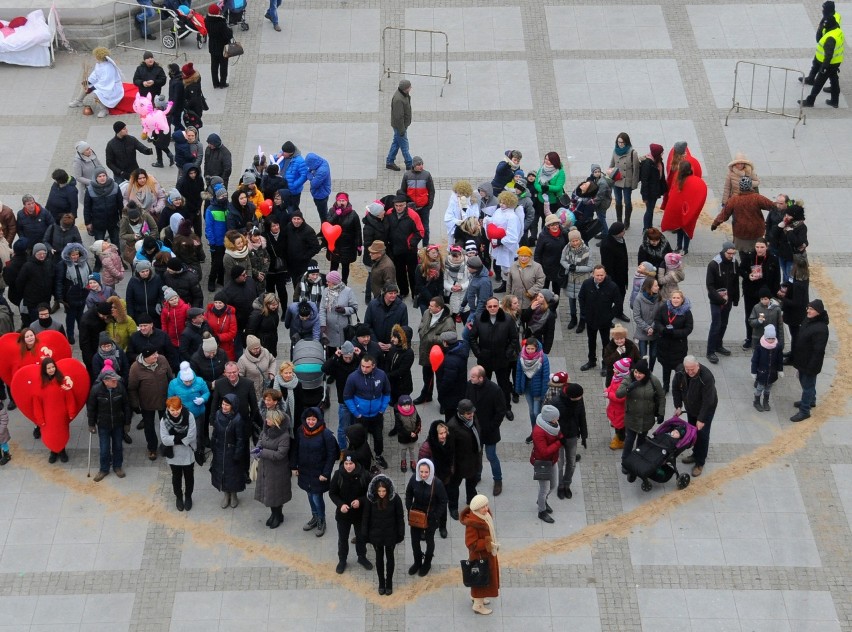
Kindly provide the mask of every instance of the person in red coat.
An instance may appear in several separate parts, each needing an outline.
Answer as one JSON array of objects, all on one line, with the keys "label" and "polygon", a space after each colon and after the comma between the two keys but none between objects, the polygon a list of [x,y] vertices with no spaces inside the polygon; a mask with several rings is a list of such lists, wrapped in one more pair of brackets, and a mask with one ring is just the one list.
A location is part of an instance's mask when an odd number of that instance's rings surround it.
[{"label": "person in red coat", "polygon": [[189,304],[184,301],[180,297],[175,290],[169,287],[164,287],[164,295],[165,299],[161,315],[161,322],[162,330],[166,332],[172,345],[176,348],[180,348],[180,338],[185,328],[188,317],[188,312],[190,308]]},{"label": "person in red coat", "polygon": [[465,544],[469,552],[469,560],[487,560],[489,570],[489,580],[487,585],[478,587],[471,587],[471,596],[473,600],[472,611],[482,615],[489,615],[493,611],[486,606],[491,603],[489,598],[498,597],[500,584],[499,567],[497,555],[500,545],[496,538],[496,533],[492,515],[490,511],[488,497],[478,493],[471,501],[470,506],[463,509],[460,515],[460,521],[465,527]]},{"label": "person in red coat", "polygon": [[213,302],[207,305],[204,316],[221,349],[225,351],[230,361],[236,361],[235,348],[234,342],[237,335],[237,328],[236,313],[234,307],[226,304],[219,291],[214,298]]},{"label": "person in red coat", "polygon": [[534,465],[536,461],[550,461],[552,464],[550,480],[539,480],[538,509],[538,516],[540,520],[549,524],[555,523],[551,515],[552,509],[547,502],[547,498],[557,485],[558,477],[557,465],[563,437],[560,431],[559,422],[559,412],[556,407],[546,404],[542,408],[536,419],[532,434],[533,449],[530,458],[530,463]]},{"label": "person in red coat", "polygon": [[[33,399],[33,410],[37,426],[42,429],[49,423],[57,423],[61,421],[69,425],[76,415],[75,405],[72,388],[58,368],[55,361],[49,357],[44,357],[41,362],[41,388],[28,393]],[[55,463],[58,459],[65,463],[69,460],[64,446],[59,452],[50,451],[49,463]]]},{"label": "person in red coat", "polygon": [[614,436],[609,446],[611,450],[619,450],[623,448],[625,435],[624,424],[624,420],[626,404],[626,397],[617,397],[616,392],[618,387],[625,378],[629,375],[632,359],[628,358],[622,358],[615,362],[613,366],[613,377],[611,382],[604,393],[608,400],[606,411],[607,417],[614,430]]}]

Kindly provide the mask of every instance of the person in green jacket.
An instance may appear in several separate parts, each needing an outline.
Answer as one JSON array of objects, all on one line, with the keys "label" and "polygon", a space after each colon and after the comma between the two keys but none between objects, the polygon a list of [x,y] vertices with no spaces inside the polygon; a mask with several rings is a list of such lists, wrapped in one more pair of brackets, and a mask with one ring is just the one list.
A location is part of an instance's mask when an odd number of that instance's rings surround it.
[{"label": "person in green jacket", "polygon": [[[544,218],[550,213],[550,206],[558,204],[559,198],[563,192],[566,177],[559,154],[555,150],[546,154],[542,165],[537,172],[533,186],[535,193],[533,201],[536,212],[536,217],[533,223],[531,234],[537,235],[543,227]],[[542,228],[538,227],[541,220]]]}]

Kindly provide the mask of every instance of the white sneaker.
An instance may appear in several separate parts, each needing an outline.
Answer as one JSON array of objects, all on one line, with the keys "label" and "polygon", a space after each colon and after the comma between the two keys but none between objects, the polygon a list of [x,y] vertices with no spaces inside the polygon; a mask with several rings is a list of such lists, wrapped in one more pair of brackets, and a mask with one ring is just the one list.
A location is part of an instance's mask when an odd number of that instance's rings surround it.
[{"label": "white sneaker", "polygon": [[104,118],[108,116],[109,112],[105,109],[101,109],[97,114],[97,118]]},{"label": "white sneaker", "polygon": [[79,100],[74,100],[69,103],[68,106],[70,108],[75,108],[82,107],[83,103],[82,100],[77,99]]}]

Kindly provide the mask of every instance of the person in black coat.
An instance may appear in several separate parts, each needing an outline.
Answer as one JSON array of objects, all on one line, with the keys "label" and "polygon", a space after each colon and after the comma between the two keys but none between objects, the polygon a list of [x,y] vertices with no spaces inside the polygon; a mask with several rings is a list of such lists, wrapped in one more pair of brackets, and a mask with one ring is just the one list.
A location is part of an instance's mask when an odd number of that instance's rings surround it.
[{"label": "person in black coat", "polygon": [[658,311],[653,325],[655,333],[658,337],[657,348],[657,358],[662,367],[662,385],[665,392],[669,392],[671,374],[683,361],[688,352],[688,338],[693,329],[693,317],[691,311],[691,303],[684,296],[680,290],[676,290]]},{"label": "person in black coat", "polygon": [[267,289],[277,295],[279,301],[283,304],[288,304],[287,282],[288,278],[287,259],[287,245],[280,218],[274,214],[269,214],[264,223],[266,228],[263,236],[265,240],[270,263],[270,268],[266,275],[266,281]]},{"label": "person in black coat", "polygon": [[136,156],[137,152],[151,156],[154,152],[153,148],[147,147],[134,136],[129,135],[127,127],[123,121],[116,121],[113,125],[115,136],[109,140],[106,146],[105,157],[107,167],[113,172],[113,178],[117,184],[129,180],[131,173],[139,168]]},{"label": "person in black coat", "polygon": [[54,218],[54,222],[58,224],[62,216],[67,213],[72,214],[76,219],[78,212],[79,199],[76,180],[62,169],[55,169],[51,176],[53,182],[45,206]]},{"label": "person in black coat", "polygon": [[79,344],[83,361],[92,378],[96,377],[92,369],[92,358],[98,351],[100,333],[106,331],[106,324],[111,315],[111,305],[107,302],[100,302],[94,308],[89,310],[84,313],[79,323]]},{"label": "person in black coat", "polygon": [[625,228],[623,223],[616,221],[609,228],[607,237],[601,242],[601,263],[604,267],[609,278],[618,287],[621,299],[616,306],[616,318],[626,322],[631,321],[623,312],[623,301],[629,281],[628,276],[628,256],[624,236]]},{"label": "person in black coat", "polygon": [[399,295],[399,288],[393,284],[388,284],[383,288],[381,296],[371,300],[366,309],[364,317],[363,324],[370,328],[374,338],[378,343],[383,352],[389,351],[390,345],[391,331],[396,324],[408,326],[408,310]]},{"label": "person in black coat", "polygon": [[385,371],[391,387],[390,405],[395,406],[400,395],[410,395],[413,389],[413,385],[411,369],[413,365],[415,357],[410,345],[413,335],[412,329],[407,326],[393,325],[390,348],[385,355],[380,367]]},{"label": "person in black coat", "polygon": [[298,476],[298,484],[307,494],[311,509],[312,517],[303,527],[304,532],[317,528],[317,537],[324,535],[326,527],[324,495],[329,489],[334,463],[339,457],[339,446],[331,431],[326,427],[321,410],[315,407],[308,407],[302,414],[302,425],[296,430],[295,439],[296,448],[292,462]]},{"label": "person in black coat", "polygon": [[153,102],[154,97],[159,96],[166,83],[166,76],[164,70],[154,59],[154,55],[149,51],[145,51],[143,55],[143,61],[137,67],[133,79],[133,84],[137,86],[140,96],[150,96]]},{"label": "person in black coat", "polygon": [[286,247],[286,260],[287,268],[295,290],[305,273],[311,260],[321,249],[320,243],[316,233],[312,227],[305,222],[301,211],[297,210],[293,214],[289,223],[282,225]]},{"label": "person in black coat", "polygon": [[15,280],[16,290],[21,299],[22,305],[22,322],[29,322],[23,320],[23,311],[33,316],[37,313],[37,306],[43,303],[50,304],[55,291],[54,276],[54,265],[48,257],[47,247],[43,243],[38,243],[33,246],[33,253],[29,260],[23,265]]},{"label": "person in black coat", "polygon": [[559,276],[564,272],[561,262],[562,252],[569,242],[555,214],[545,220],[545,227],[537,237],[533,259],[541,265],[544,271],[546,280],[544,286],[558,296],[560,292]]},{"label": "person in black coat", "polygon": [[643,218],[643,229],[646,230],[652,226],[654,210],[657,202],[667,191],[667,184],[665,170],[665,163],[662,158],[663,148],[660,144],[651,143],[650,148],[650,153],[644,157],[640,163],[639,179],[642,199],[647,207]]},{"label": "person in black coat", "polygon": [[767,240],[763,238],[758,238],[755,243],[754,250],[742,253],[738,271],[742,279],[742,296],[744,304],[746,332],[746,338],[742,346],[745,350],[752,347],[752,327],[749,322],[749,318],[754,307],[759,301],[759,292],[762,286],[767,286],[773,295],[777,294],[780,286],[780,266],[777,257],[768,250]]},{"label": "person in black coat", "polygon": [[88,428],[90,433],[99,435],[100,455],[99,471],[94,478],[94,482],[99,482],[108,475],[111,465],[119,478],[124,478],[123,463],[123,446],[124,422],[132,417],[128,394],[115,371],[102,374],[102,381],[95,383],[90,392],[87,402],[87,414]]},{"label": "person in black coat", "polygon": [[362,253],[363,249],[361,223],[350,202],[348,194],[341,192],[336,195],[334,206],[329,210],[328,222],[333,225],[340,225],[342,232],[336,241],[334,251],[327,250],[326,256],[330,262],[330,270],[337,270],[340,266],[343,283],[348,283],[350,264],[357,260],[358,255]]},{"label": "person in black coat", "polygon": [[511,410],[511,390],[510,376],[520,352],[519,335],[514,319],[509,317],[500,306],[498,297],[490,297],[485,304],[485,308],[478,318],[474,319],[469,338],[471,351],[485,371],[486,378],[490,380],[493,373],[496,373],[497,384],[503,392],[506,405],[506,418],[512,422],[514,416]]},{"label": "person in black coat", "polygon": [[200,308],[204,306],[204,299],[199,277],[192,269],[185,265],[176,257],[172,257],[167,263],[163,281],[164,286],[170,287],[178,294],[181,299],[192,307]]},{"label": "person in black coat", "polygon": [[204,316],[204,309],[193,307],[187,312],[187,318],[184,330],[180,335],[179,354],[181,361],[190,361],[197,351],[201,349],[204,334],[208,333],[212,336],[212,331]]},{"label": "person in black coat", "polygon": [[393,576],[395,568],[394,550],[404,539],[405,529],[403,504],[399,496],[395,492],[391,479],[380,473],[369,484],[363,509],[361,529],[364,540],[373,546],[376,556],[376,567],[378,578],[378,591],[380,595],[391,595],[393,591]]},{"label": "person in black coat", "polygon": [[180,361],[178,351],[171,342],[169,336],[161,329],[154,328],[152,319],[148,314],[142,314],[137,321],[138,330],[131,335],[127,351],[130,358],[134,359],[146,349],[154,349],[167,360],[173,371],[178,372]]},{"label": "person in black coat", "polygon": [[121,247],[118,228],[124,203],[120,188],[108,175],[106,169],[102,167],[96,169],[92,181],[85,189],[83,215],[87,231],[97,240],[102,239],[108,235],[110,242],[118,247]]},{"label": "person in black coat", "polygon": [[800,328],[795,345],[792,351],[793,366],[797,369],[799,381],[802,388],[802,394],[799,401],[794,403],[799,409],[798,413],[789,419],[793,422],[799,422],[810,417],[810,409],[816,405],[816,383],[817,377],[822,371],[825,354],[829,336],[829,316],[821,300],[817,299],[808,303],[805,321]]},{"label": "person in black coat", "polygon": [[224,57],[224,49],[233,37],[233,31],[222,14],[218,5],[212,4],[208,9],[208,14],[204,19],[208,34],[208,50],[210,55],[212,80],[214,88],[227,88],[229,85],[227,81],[228,75],[228,58]]},{"label": "person in black coat", "polygon": [[210,468],[212,485],[224,494],[221,507],[228,507],[237,508],[239,501],[237,493],[245,490],[246,483],[244,457],[247,451],[245,423],[238,411],[238,398],[234,393],[228,393],[219,400],[219,405],[212,416],[213,426],[212,448],[213,454]]},{"label": "person in black coat", "polygon": [[463,340],[459,340],[455,331],[449,331],[441,334],[441,342],[444,354],[444,360],[436,373],[436,382],[437,398],[446,420],[454,416],[459,402],[463,399],[466,388],[467,362],[469,355],[469,344]]},{"label": "person in black coat", "polygon": [[180,67],[175,62],[168,65],[168,75],[169,79],[168,84],[168,100],[172,102],[172,108],[166,118],[175,131],[184,129],[182,117],[184,106],[184,90],[183,79]]},{"label": "person in black coat", "polygon": [[258,337],[262,346],[274,356],[278,356],[278,328],[281,322],[280,303],[277,297],[271,292],[257,298],[253,304],[253,310],[249,318],[246,328],[246,333]]},{"label": "person in black coat", "polygon": [[711,322],[708,336],[706,357],[712,363],[718,363],[716,352],[726,356],[730,356],[730,351],[723,346],[723,341],[732,307],[738,305],[740,297],[740,290],[738,280],[738,264],[734,258],[737,252],[733,242],[726,241],[723,245],[722,250],[708,263],[705,280],[708,297],[710,302]]},{"label": "person in black coat", "polygon": [[217,300],[221,300],[235,309],[236,316],[239,333],[238,338],[243,343],[245,339],[246,330],[254,301],[259,297],[255,281],[247,276],[245,268],[236,264],[231,270],[231,279],[224,289],[216,293]]},{"label": "person in black coat", "polygon": [[581,367],[581,371],[586,371],[596,367],[596,341],[599,336],[602,349],[608,344],[609,333],[614,319],[623,305],[623,293],[613,281],[609,278],[607,269],[602,265],[598,265],[593,269],[592,276],[582,283],[578,296],[581,312],[584,316],[588,343],[588,362]]},{"label": "person in black coat", "polygon": [[464,399],[470,400],[474,405],[480,430],[480,436],[484,449],[485,454],[490,464],[494,483],[492,495],[497,496],[502,493],[502,468],[496,451],[497,445],[501,441],[500,428],[507,411],[505,399],[499,386],[487,378],[483,366],[476,365],[470,371]]},{"label": "person in black coat", "polygon": [[256,393],[253,382],[247,378],[239,376],[239,369],[236,363],[228,361],[225,365],[223,376],[214,382],[210,404],[212,412],[217,410],[223,398],[229,394],[235,394],[237,411],[243,420],[243,428],[245,435],[243,443],[244,455],[243,453],[244,475],[248,475],[248,457],[250,438],[253,428],[260,429],[262,425]]},{"label": "person in black coat", "polygon": [[809,267],[806,260],[802,259],[794,264],[793,269],[792,280],[781,284],[777,296],[781,302],[783,321],[787,326],[790,333],[791,345],[791,352],[785,356],[785,364],[792,364],[792,348],[796,342],[799,330],[806,317],[806,308],[809,301]]},{"label": "person in black coat", "polygon": [[547,289],[543,289],[536,294],[529,307],[521,310],[520,321],[523,327],[523,339],[534,337],[541,341],[543,350],[547,355],[551,351],[554,339],[557,314],[557,308],[559,299],[558,295]]},{"label": "person in black coat", "polygon": [[[426,513],[427,525],[425,529],[410,526],[411,541],[414,563],[408,568],[408,574],[423,577],[429,573],[434,553],[434,534],[447,510],[448,496],[443,484],[435,475],[434,463],[427,459],[420,459],[417,464],[416,470],[410,478],[406,488],[406,508],[410,514],[412,509]],[[422,540],[426,540],[426,549],[424,554],[420,544]]]},{"label": "person in black coat", "polygon": [[461,483],[464,479],[466,491],[466,505],[477,494],[476,485],[481,480],[483,447],[481,426],[476,416],[476,409],[470,400],[462,399],[448,421],[447,425],[454,442],[454,462],[453,475],[447,488],[447,492],[449,500],[449,514],[454,520],[458,520],[458,507]]},{"label": "person in black coat", "polygon": [[372,570],[373,566],[366,556],[366,542],[363,531],[363,507],[367,502],[366,494],[369,482],[369,475],[350,453],[344,450],[343,459],[331,479],[329,497],[336,507],[335,517],[338,534],[338,563],[335,571],[341,575],[346,569],[349,550],[349,532],[354,529],[356,554],[358,563],[367,570]]},{"label": "person in black coat", "polygon": [[559,425],[562,436],[562,446],[559,454],[557,495],[559,499],[571,499],[573,495],[570,489],[576,465],[578,441],[586,449],[588,434],[585,405],[583,397],[583,387],[576,383],[568,383],[560,390],[559,395],[550,402],[559,412]]}]

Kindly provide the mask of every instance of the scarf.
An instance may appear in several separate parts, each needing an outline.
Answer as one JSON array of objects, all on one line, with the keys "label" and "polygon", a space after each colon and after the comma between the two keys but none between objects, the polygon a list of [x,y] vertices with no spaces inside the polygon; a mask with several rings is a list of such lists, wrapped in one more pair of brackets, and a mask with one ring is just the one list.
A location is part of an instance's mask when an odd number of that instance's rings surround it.
[{"label": "scarf", "polygon": [[499,549],[499,544],[496,538],[496,533],[492,517],[491,517],[490,513],[481,514],[471,510],[471,514],[484,522],[488,525],[490,537],[490,553],[496,557],[497,552]]},{"label": "scarf", "polygon": [[540,413],[536,418],[535,422],[537,426],[544,430],[548,435],[553,436],[557,436],[560,431],[560,428],[558,424],[552,425],[544,420]]},{"label": "scarf", "polygon": [[528,379],[531,379],[541,368],[543,353],[540,349],[535,352],[531,355],[528,355],[525,347],[521,352],[520,359],[522,366],[522,370]]},{"label": "scarf", "polygon": [[153,207],[155,200],[153,193],[148,186],[141,188],[134,188],[131,193],[131,195],[136,201],[140,208],[145,210],[149,210]]},{"label": "scarf", "polygon": [[553,165],[549,166],[549,167],[543,164],[540,169],[538,176],[538,180],[541,185],[546,185],[553,177],[557,171],[557,168]]},{"label": "scarf", "polygon": [[766,336],[761,336],[760,341],[760,345],[764,348],[770,350],[774,350],[778,344],[778,340],[776,339],[771,343],[764,337]]},{"label": "scarf", "polygon": [[337,304],[338,299],[342,291],[347,286],[342,282],[333,287],[329,285],[327,287],[327,291],[325,299],[325,310],[328,314],[333,310]]},{"label": "scarf", "polygon": [[[294,375],[290,381],[285,382],[279,374],[275,379],[274,385],[282,394],[283,398],[282,402],[284,411],[291,420],[295,409],[294,396],[295,390],[299,383],[298,377]],[[291,422],[290,427],[290,435],[293,436],[293,425]]]},{"label": "scarf", "polygon": [[307,272],[300,282],[300,297],[304,298],[318,305],[321,300],[321,295],[322,289],[320,280],[318,279],[317,283],[311,283],[308,279]]},{"label": "scarf", "polygon": [[177,442],[177,437],[185,438],[188,433],[188,409],[183,406],[181,412],[177,418],[172,417],[171,413],[167,410],[162,419],[165,423],[168,433],[176,437],[176,444]]},{"label": "scarf", "polygon": [[619,147],[617,142],[614,149],[615,154],[619,156],[623,156],[632,150],[631,145],[626,144],[622,147]]},{"label": "scarf", "polygon": [[66,267],[66,278],[70,281],[72,285],[76,285],[82,287],[86,287],[88,282],[88,277],[90,273],[89,267],[86,261],[82,257],[77,264],[68,264]]},{"label": "scarf", "polygon": [[249,248],[247,244],[241,249],[237,250],[230,248],[226,248],[226,253],[232,256],[232,258],[242,260],[247,257],[249,253]]},{"label": "scarf", "polygon": [[118,364],[118,360],[119,356],[117,347],[114,343],[109,351],[103,351],[99,344],[98,349],[98,354],[104,361],[109,359],[113,361],[114,369]]},{"label": "scarf", "polygon": [[548,320],[549,314],[549,310],[546,306],[542,309],[536,309],[532,311],[529,327],[530,331],[535,334],[542,330]]},{"label": "scarf", "polygon": [[476,443],[476,447],[475,452],[480,453],[478,452],[482,449],[482,445],[479,433],[472,419],[469,421],[462,416],[459,414],[458,419],[462,424],[466,428],[471,431],[475,439]]},{"label": "scarf", "polygon": [[682,316],[690,310],[691,306],[691,302],[686,298],[684,298],[684,302],[680,305],[682,306],[676,308],[672,305],[671,300],[666,300],[666,307],[669,315]]},{"label": "scarf", "polygon": [[111,178],[107,177],[106,182],[102,185],[98,183],[96,179],[93,178],[90,183],[91,188],[96,197],[104,197],[114,193],[117,188],[117,186]]}]

